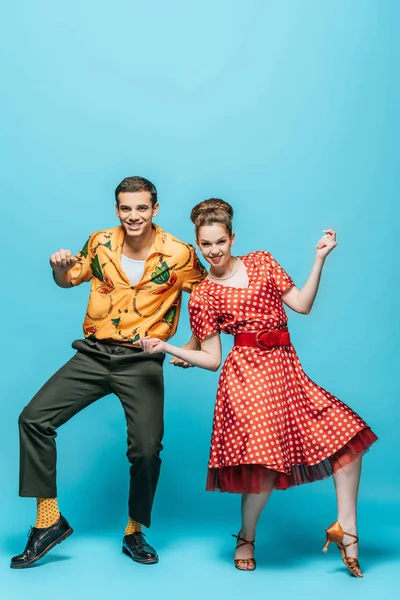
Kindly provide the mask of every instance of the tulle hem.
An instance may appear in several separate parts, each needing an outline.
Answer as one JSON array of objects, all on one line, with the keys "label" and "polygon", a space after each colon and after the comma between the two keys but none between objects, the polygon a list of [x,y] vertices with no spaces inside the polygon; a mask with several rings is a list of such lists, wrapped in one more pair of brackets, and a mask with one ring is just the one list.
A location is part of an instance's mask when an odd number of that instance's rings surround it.
[{"label": "tulle hem", "polygon": [[378,439],[369,427],[365,427],[356,434],[346,445],[329,457],[314,465],[293,465],[288,473],[274,470],[266,465],[248,464],[208,469],[206,491],[217,491],[233,493],[260,493],[270,488],[270,474],[273,470],[276,474],[273,489],[284,490],[291,487],[324,479],[351,463],[369,450],[370,446]]}]

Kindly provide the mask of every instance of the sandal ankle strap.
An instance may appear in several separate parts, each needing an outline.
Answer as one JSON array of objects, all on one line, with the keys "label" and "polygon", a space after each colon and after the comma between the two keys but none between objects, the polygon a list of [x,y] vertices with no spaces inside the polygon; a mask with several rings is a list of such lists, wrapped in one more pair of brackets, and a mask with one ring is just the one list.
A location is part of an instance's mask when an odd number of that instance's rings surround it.
[{"label": "sandal ankle strap", "polygon": [[232,534],[232,537],[236,538],[239,541],[243,543],[237,544],[237,548],[241,547],[247,544],[250,545],[255,549],[255,540],[247,540],[243,538],[238,534],[239,535]]}]

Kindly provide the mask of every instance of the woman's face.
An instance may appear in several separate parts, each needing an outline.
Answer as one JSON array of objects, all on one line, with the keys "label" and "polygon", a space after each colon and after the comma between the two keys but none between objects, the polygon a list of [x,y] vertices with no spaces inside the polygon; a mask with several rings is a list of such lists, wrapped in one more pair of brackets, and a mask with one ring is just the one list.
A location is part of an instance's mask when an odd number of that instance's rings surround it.
[{"label": "woman's face", "polygon": [[235,235],[230,236],[224,225],[217,223],[210,225],[204,225],[200,227],[198,233],[197,244],[205,260],[212,266],[216,268],[220,268],[229,264],[231,259],[231,249],[234,242]]}]

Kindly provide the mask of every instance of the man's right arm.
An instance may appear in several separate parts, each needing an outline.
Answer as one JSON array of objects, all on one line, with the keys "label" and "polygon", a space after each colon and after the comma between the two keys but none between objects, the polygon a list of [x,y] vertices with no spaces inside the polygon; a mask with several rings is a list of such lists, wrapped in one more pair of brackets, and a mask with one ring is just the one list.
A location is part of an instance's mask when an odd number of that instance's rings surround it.
[{"label": "man's right arm", "polygon": [[53,278],[57,285],[63,288],[67,288],[72,287],[69,271],[73,268],[76,263],[76,258],[72,254],[70,250],[61,249],[50,256],[50,265],[52,269],[53,273]]}]

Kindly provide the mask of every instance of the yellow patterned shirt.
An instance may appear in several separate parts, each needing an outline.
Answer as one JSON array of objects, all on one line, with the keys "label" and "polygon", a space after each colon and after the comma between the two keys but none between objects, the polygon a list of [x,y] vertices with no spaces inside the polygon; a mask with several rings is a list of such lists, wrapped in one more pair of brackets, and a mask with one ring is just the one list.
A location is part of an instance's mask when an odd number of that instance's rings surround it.
[{"label": "yellow patterned shirt", "polygon": [[199,261],[193,247],[189,244],[181,241],[154,224],[156,233],[155,240],[145,264],[144,273],[139,283],[133,286],[120,265],[125,233],[121,226],[93,233],[76,257],[77,261],[75,265],[70,271],[72,285],[76,286],[83,282],[91,281],[91,290],[83,328],[85,337],[93,336],[100,340],[107,339],[122,343],[137,342],[141,337],[150,336],[166,340],[173,336],[177,328],[181,304],[182,291],[190,292],[204,279],[206,272]]}]

